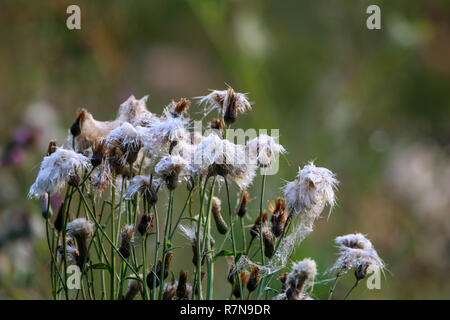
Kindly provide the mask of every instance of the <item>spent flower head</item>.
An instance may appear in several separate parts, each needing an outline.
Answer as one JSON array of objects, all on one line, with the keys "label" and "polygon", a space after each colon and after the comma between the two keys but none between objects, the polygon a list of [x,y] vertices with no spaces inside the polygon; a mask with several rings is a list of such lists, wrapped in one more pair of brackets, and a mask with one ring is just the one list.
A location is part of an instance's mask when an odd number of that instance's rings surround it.
[{"label": "spent flower head", "polygon": [[78,181],[83,169],[90,167],[89,159],[81,154],[77,153],[72,150],[60,148],[58,148],[53,153],[48,156],[44,157],[40,167],[40,170],[36,179],[29,192],[28,197],[33,198],[39,198],[47,193],[51,195],[60,191],[65,187],[66,183],[74,183],[74,181]]}]

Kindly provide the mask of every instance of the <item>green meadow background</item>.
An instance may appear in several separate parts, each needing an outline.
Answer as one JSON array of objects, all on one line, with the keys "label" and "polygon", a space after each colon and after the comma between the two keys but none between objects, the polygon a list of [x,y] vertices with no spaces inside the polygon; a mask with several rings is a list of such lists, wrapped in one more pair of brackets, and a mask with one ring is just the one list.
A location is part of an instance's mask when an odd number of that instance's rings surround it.
[{"label": "green meadow background", "polygon": [[[39,201],[26,200],[28,189],[35,178],[49,139],[55,138],[62,145],[79,107],[87,108],[99,120],[115,119],[119,104],[133,94],[139,97],[149,94],[148,109],[158,114],[171,99],[204,95],[211,89],[222,89],[228,84],[241,92],[247,92],[254,105],[253,111],[239,117],[236,127],[280,129],[280,142],[289,152],[280,162],[279,174],[267,178],[266,203],[278,196],[285,180],[294,180],[297,169],[312,160],[336,173],[339,180],[338,204],[328,220],[326,214],[316,223],[315,230],[296,250],[292,260],[310,257],[316,260],[319,273],[313,297],[326,298],[332,275],[324,273],[336,259],[335,236],[358,231],[369,236],[388,268],[380,290],[369,290],[361,284],[351,296],[356,299],[450,299],[450,216],[450,2],[409,0],[389,1],[288,0],[232,1],[200,0],[176,1],[129,1],[1,0],[0,9],[0,299],[51,299],[49,280],[49,259]],[[179,236],[175,244],[186,247],[175,251],[172,269],[176,275],[182,267],[193,273],[190,245]],[[220,259],[216,268],[215,297],[228,298],[230,287],[226,280],[226,262]],[[66,27],[66,6],[75,3],[81,6],[81,30],[69,31]],[[366,29],[366,7],[374,3],[381,7],[382,30]],[[337,286],[335,297],[340,299],[355,280],[350,272]],[[250,205],[247,223],[251,223],[259,211],[256,199]],[[182,185],[174,207],[180,211],[186,193]],[[260,181],[259,176],[249,190],[252,197],[259,197]],[[193,103],[190,117],[200,119],[202,110]],[[160,213],[165,207],[166,194],[160,194]]]}]

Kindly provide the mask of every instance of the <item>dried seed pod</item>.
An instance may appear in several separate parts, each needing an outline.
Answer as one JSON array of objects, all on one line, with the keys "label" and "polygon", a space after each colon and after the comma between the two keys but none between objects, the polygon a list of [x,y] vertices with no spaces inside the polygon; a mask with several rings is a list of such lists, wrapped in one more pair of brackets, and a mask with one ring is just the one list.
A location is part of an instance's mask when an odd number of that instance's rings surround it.
[{"label": "dried seed pod", "polygon": [[168,189],[173,191],[179,183],[180,175],[188,164],[186,160],[180,156],[176,155],[170,155],[163,158],[159,161],[155,167],[155,171],[160,175],[165,182]]},{"label": "dried seed pod", "polygon": [[40,197],[41,202],[42,214],[45,220],[46,219],[50,217],[51,217],[52,213],[50,202],[50,198],[48,193],[43,193],[45,194]]},{"label": "dried seed pod", "polygon": [[50,140],[48,147],[47,153],[47,157],[48,156],[52,154],[56,151],[57,147],[56,142],[55,140]]},{"label": "dried seed pod", "polygon": [[370,264],[371,263],[364,262],[360,264],[359,264],[355,270],[355,276],[358,282],[359,281],[363,279],[367,276]]},{"label": "dried seed pod", "polygon": [[260,277],[261,277],[260,270],[257,266],[253,265],[251,267],[251,271],[248,283],[247,284],[247,288],[249,292],[253,292],[257,288]]},{"label": "dried seed pod", "polygon": [[214,118],[210,123],[210,128],[217,131],[222,138],[223,136],[224,125],[222,120],[218,118]]},{"label": "dried seed pod", "polygon": [[67,184],[73,187],[78,187],[81,180],[77,172],[75,171],[70,174]]},{"label": "dried seed pod", "polygon": [[228,126],[235,122],[237,119],[237,115],[238,111],[236,103],[236,96],[234,91],[231,87],[229,88],[228,88],[226,96],[224,101],[223,102],[223,106],[224,110],[223,119],[226,125]]},{"label": "dried seed pod", "polygon": [[92,166],[95,167],[99,166],[102,162],[106,154],[105,141],[104,139],[100,139],[92,144],[91,149],[92,147],[92,151],[91,162]]},{"label": "dried seed pod", "polygon": [[273,211],[273,214],[271,218],[272,228],[272,232],[275,237],[279,237],[282,235],[288,216],[286,210],[286,206],[285,202],[283,198],[280,197],[276,199],[275,203],[275,207]]},{"label": "dried seed pod", "polygon": [[[251,227],[250,232],[252,239],[258,236],[259,235],[260,223],[260,216],[256,216],[258,217],[256,218],[253,226]],[[268,214],[265,210],[263,213],[263,225],[267,222],[268,218]]]},{"label": "dried seed pod", "polygon": [[130,255],[131,251],[131,242],[133,241],[134,229],[133,225],[127,225],[122,228],[121,233],[121,246],[119,247],[119,251],[126,260]]},{"label": "dried seed pod", "polygon": [[[197,251],[197,245],[193,243],[192,246],[193,256],[192,261],[194,265],[195,266],[197,267],[198,254]],[[204,265],[205,259],[205,254],[202,254],[201,263],[201,265]]]},{"label": "dried seed pod", "polygon": [[152,230],[153,230],[154,224],[154,214],[152,213],[145,213],[147,214],[143,214],[137,228],[139,233],[143,236],[145,235]]},{"label": "dried seed pod", "polygon": [[172,109],[171,113],[174,117],[178,117],[182,115],[188,111],[190,106],[191,101],[185,98],[181,98],[178,102],[172,101]]},{"label": "dried seed pod", "polygon": [[245,215],[247,211],[247,204],[249,203],[250,199],[250,198],[249,194],[247,190],[244,190],[242,196],[240,204],[238,209],[237,214],[240,218],[243,218]]},{"label": "dried seed pod", "polygon": [[165,283],[164,286],[163,296],[163,300],[173,300],[176,296],[176,292],[177,286],[176,282],[172,280],[172,282],[170,283]]},{"label": "dried seed pod", "polygon": [[243,270],[239,272],[240,282],[238,280],[236,283],[233,291],[233,295],[237,298],[241,298],[241,297],[240,290],[241,292],[240,286],[242,282],[242,288],[244,288],[246,286],[249,279],[250,275],[249,271],[245,270]]},{"label": "dried seed pod", "polygon": [[286,272],[279,274],[277,277],[277,278],[282,284],[282,290],[284,291],[286,288],[286,280],[289,273],[287,272]]},{"label": "dried seed pod", "polygon": [[78,111],[78,115],[76,119],[72,125],[71,124],[70,131],[74,138],[81,134],[81,120],[84,116],[84,114],[80,111]]},{"label": "dried seed pod", "polygon": [[212,205],[211,209],[216,225],[217,229],[220,234],[226,234],[228,230],[228,227],[226,223],[221,214],[221,200],[218,198],[214,196],[212,199]]},{"label": "dried seed pod", "polygon": [[180,300],[188,300],[190,297],[191,292],[189,292],[187,285],[187,272],[183,271],[185,270],[180,270],[178,285],[176,291],[176,297]]},{"label": "dried seed pod", "polygon": [[265,225],[264,224],[262,231],[263,235],[264,253],[266,257],[271,258],[273,255],[275,250],[274,245],[274,238],[272,233],[270,229]]},{"label": "dried seed pod", "polygon": [[[135,279],[129,279],[128,282],[128,286],[127,291],[124,297],[122,298],[125,300],[133,300],[136,296],[138,293],[142,291],[142,286],[141,282]],[[136,275],[132,274],[131,277],[136,277]],[[142,277],[142,275],[139,275],[139,277]]]},{"label": "dried seed pod", "polygon": [[299,300],[304,299],[308,296],[305,293],[306,288],[313,282],[316,274],[316,265],[315,261],[308,258],[303,259],[303,260],[293,264],[292,269],[286,278],[286,285],[287,289],[285,292],[287,300]]},{"label": "dried seed pod", "polygon": [[[153,279],[155,279],[155,287],[156,289],[159,285],[159,277],[161,273],[162,264],[162,260],[158,260],[156,268],[157,269],[153,271],[154,267],[147,275],[146,280],[147,285],[151,290],[153,287]],[[155,272],[157,276],[155,278],[154,274]]]},{"label": "dried seed pod", "polygon": [[227,263],[228,261],[228,266],[227,281],[232,285],[234,284],[235,274],[234,269],[235,267],[234,258],[228,257],[226,257]]},{"label": "dried seed pod", "polygon": [[166,279],[168,277],[170,266],[171,261],[173,257],[173,253],[174,252],[170,251],[166,254],[164,262],[164,279]]},{"label": "dried seed pod", "polygon": [[93,229],[94,223],[83,218],[78,218],[68,223],[66,227],[69,235],[75,238],[77,244],[79,255],[77,261],[76,261],[79,268],[82,270],[84,269],[84,265],[89,259],[88,241],[89,237],[93,234]]}]

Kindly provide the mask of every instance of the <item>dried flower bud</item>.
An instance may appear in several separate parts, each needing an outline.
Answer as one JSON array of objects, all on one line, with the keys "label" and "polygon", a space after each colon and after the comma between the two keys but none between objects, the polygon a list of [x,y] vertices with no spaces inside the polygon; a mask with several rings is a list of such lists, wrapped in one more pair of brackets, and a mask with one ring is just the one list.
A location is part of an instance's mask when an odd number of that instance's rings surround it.
[{"label": "dried flower bud", "polygon": [[[126,293],[123,299],[126,300],[133,300],[140,291],[142,291],[142,286],[141,282],[135,279],[129,279],[128,284],[128,288]],[[135,277],[137,276],[133,274],[130,276]],[[139,277],[142,277],[142,275],[139,275]]]},{"label": "dried flower bud", "polygon": [[249,292],[253,292],[257,288],[260,277],[261,277],[260,270],[257,266],[252,265],[251,267],[251,271],[248,283],[247,284],[247,288]]},{"label": "dried flower bud", "polygon": [[[153,273],[154,266],[152,269],[148,274],[146,278],[147,287],[148,286],[151,290],[153,287],[153,281],[155,281],[155,287],[156,289],[159,285],[159,277],[161,273],[162,264],[161,260],[158,260],[156,268]],[[155,278],[154,274],[155,272],[157,276]]]},{"label": "dried flower bud", "polygon": [[241,298],[241,293],[240,295],[241,288],[240,286],[242,282],[242,288],[244,288],[249,280],[250,274],[247,270],[243,270],[239,272],[240,282],[238,280],[236,283],[233,291],[233,295],[237,298]]},{"label": "dried flower bud", "polygon": [[[260,216],[258,216],[255,220],[254,225],[251,227],[250,232],[252,238],[259,236],[260,222]],[[268,214],[265,210],[263,213],[263,225],[267,222],[268,218]]]},{"label": "dried flower bud", "polygon": [[359,264],[355,270],[355,276],[358,281],[362,280],[363,279],[367,276],[370,264],[371,263],[366,262],[364,263]]},{"label": "dried flower bud", "polygon": [[[193,255],[192,261],[195,267],[196,266],[197,268],[197,264],[198,256],[197,247],[196,243],[192,243],[192,247]],[[202,254],[201,263],[201,265],[204,265],[205,260],[205,256],[206,255]]]},{"label": "dried flower bud", "polygon": [[152,213],[145,213],[147,214],[143,214],[137,228],[139,233],[143,236],[145,235],[152,230],[153,230],[154,224],[154,214]]},{"label": "dried flower bud", "polygon": [[57,149],[56,142],[55,140],[51,140],[49,143],[47,152],[47,156],[48,156],[54,153],[56,150]]},{"label": "dried flower bud", "polygon": [[174,299],[176,295],[177,283],[174,281],[170,282],[172,283],[165,283],[164,286],[163,296],[163,300],[174,300]]},{"label": "dried flower bud", "polygon": [[84,114],[81,109],[77,112],[78,113],[77,117],[73,124],[71,125],[70,130],[71,134],[75,137],[76,137],[81,134],[81,121],[84,116]]},{"label": "dried flower bud", "polygon": [[304,299],[309,296],[305,293],[308,287],[312,286],[316,273],[316,265],[315,261],[308,258],[303,259],[303,260],[293,264],[291,271],[286,278],[286,286],[288,287],[285,293],[288,300],[300,300]]},{"label": "dried flower bud", "polygon": [[178,285],[176,289],[176,297],[180,300],[189,300],[192,293],[192,288],[189,286],[188,288],[187,281],[187,274],[184,270],[180,270]]},{"label": "dried flower bud", "polygon": [[89,221],[84,218],[78,218],[67,224],[67,230],[69,234],[75,238],[78,246],[79,256],[77,260],[77,265],[82,271],[85,263],[89,260],[88,241],[89,237],[93,234],[93,222]]},{"label": "dried flower bud", "polygon": [[164,279],[166,279],[168,277],[170,266],[171,261],[173,257],[173,252],[169,251],[165,256],[164,265]]},{"label": "dried flower bud", "polygon": [[237,111],[236,98],[234,90],[230,87],[227,91],[227,94],[223,103],[224,112],[223,117],[225,124],[228,126],[235,122],[237,119]]},{"label": "dried flower bud", "polygon": [[78,187],[79,184],[81,180],[77,172],[75,171],[70,174],[67,184],[73,187]]},{"label": "dried flower bud", "polygon": [[45,220],[46,219],[52,216],[52,212],[50,204],[50,198],[48,194],[49,193],[43,193],[45,194],[41,196],[41,202],[42,214]]},{"label": "dried flower bud", "polygon": [[223,137],[223,135],[224,125],[222,120],[218,118],[214,118],[210,123],[210,128],[214,130],[217,130],[220,136]]},{"label": "dried flower bud", "polygon": [[131,242],[133,241],[134,229],[133,225],[127,225],[122,228],[121,233],[121,246],[119,247],[119,251],[126,260],[130,255],[131,251]]},{"label": "dried flower bud", "polygon": [[282,284],[282,290],[285,290],[286,288],[286,280],[289,273],[287,272],[286,272],[279,274],[277,277],[277,278]]},{"label": "dried flower bud", "polygon": [[220,234],[226,234],[228,230],[228,227],[221,214],[221,203],[220,199],[214,196],[212,199],[212,205],[211,209],[213,216],[214,217],[217,229]]},{"label": "dried flower bud", "polygon": [[155,171],[160,174],[163,179],[166,183],[168,189],[173,190],[178,186],[179,180],[180,175],[184,169],[188,164],[185,159],[180,156],[169,155],[161,159],[155,167]]},{"label": "dried flower bud", "polygon": [[274,238],[272,233],[270,229],[265,225],[264,224],[262,231],[263,235],[264,253],[266,257],[271,258],[273,255],[275,250],[274,245]]},{"label": "dried flower bud", "polygon": [[286,210],[286,206],[285,202],[283,198],[280,197],[276,199],[275,204],[275,209],[273,210],[273,214],[271,218],[272,226],[272,231],[275,237],[279,237],[282,235],[288,216]]},{"label": "dried flower bud", "polygon": [[[163,278],[165,279],[167,278],[169,274],[170,264],[173,256],[173,252],[168,252],[165,257],[164,262],[164,273]],[[161,275],[162,269],[162,264],[161,260],[158,260],[157,266],[155,272],[157,276],[155,279],[155,287],[159,287],[159,279]],[[154,274],[151,270],[146,278],[146,281],[149,288],[153,288],[153,284]]]},{"label": "dried flower bud", "polygon": [[234,284],[235,274],[234,270],[235,266],[234,259],[229,257],[226,257],[229,265],[228,268],[227,281],[231,284],[233,285]]},{"label": "dried flower bud", "polygon": [[238,211],[237,210],[237,215],[241,218],[243,218],[245,215],[247,211],[247,205],[250,201],[250,197],[248,191],[246,190],[244,190],[242,196]]},{"label": "dried flower bud", "polygon": [[190,106],[190,100],[183,98],[181,98],[178,102],[172,101],[172,110],[171,112],[172,116],[177,117],[181,116],[182,115],[188,111]]},{"label": "dried flower bud", "polygon": [[92,152],[91,163],[93,167],[96,167],[100,165],[106,154],[105,141],[104,139],[100,139],[100,140],[95,142],[92,146]]}]

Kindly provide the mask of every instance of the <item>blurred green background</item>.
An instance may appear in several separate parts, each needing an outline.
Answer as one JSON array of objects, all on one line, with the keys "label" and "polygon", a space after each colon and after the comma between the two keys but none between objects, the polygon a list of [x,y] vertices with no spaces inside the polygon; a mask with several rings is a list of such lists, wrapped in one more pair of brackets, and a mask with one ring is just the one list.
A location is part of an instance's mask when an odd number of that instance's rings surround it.
[{"label": "blurred green background", "polygon": [[[266,195],[268,201],[279,195],[283,180],[293,180],[298,167],[312,160],[336,173],[340,182],[338,204],[330,218],[317,221],[315,230],[296,251],[294,259],[310,257],[317,261],[320,281],[331,278],[325,272],[337,258],[333,240],[336,236],[357,231],[368,235],[389,269],[378,290],[368,290],[364,285],[357,287],[353,299],[450,299],[450,143],[450,1],[387,1],[321,1],[275,0],[255,1],[127,1],[1,0],[0,9],[0,299],[50,299],[49,260],[38,202],[25,199],[28,189],[35,178],[49,139],[56,138],[59,144],[64,143],[77,108],[86,107],[100,121],[115,118],[118,106],[132,93],[139,97],[150,93],[149,110],[159,113],[172,98],[202,96],[210,89],[223,89],[226,83],[243,92],[255,103],[253,111],[238,118],[237,127],[280,129],[280,143],[288,149],[287,161],[281,158],[279,175],[268,177]],[[366,7],[374,3],[381,7],[382,30],[366,29]],[[66,29],[66,6],[75,3],[81,6],[81,30]],[[222,261],[217,268],[216,297],[226,298],[230,290],[225,278],[226,263]],[[191,252],[190,246],[175,255],[173,268],[176,274]],[[338,284],[336,297],[341,297],[354,282],[351,272]],[[314,290],[314,297],[325,298],[330,283],[319,281]],[[250,205],[249,224],[258,210],[257,200]],[[255,197],[259,194],[259,176],[249,192]],[[201,109],[192,106],[191,118],[201,118]]]}]

